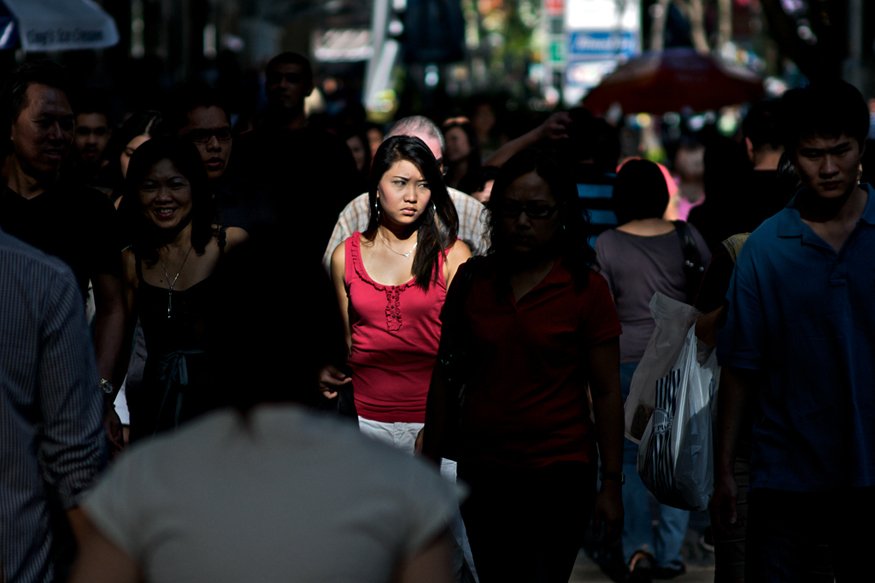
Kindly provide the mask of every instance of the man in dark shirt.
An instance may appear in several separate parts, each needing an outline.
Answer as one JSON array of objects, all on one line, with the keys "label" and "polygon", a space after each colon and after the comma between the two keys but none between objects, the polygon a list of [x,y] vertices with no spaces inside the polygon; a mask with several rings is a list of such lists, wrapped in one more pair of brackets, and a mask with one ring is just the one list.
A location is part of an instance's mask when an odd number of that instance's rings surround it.
[{"label": "man in dark shirt", "polygon": [[192,84],[181,87],[174,95],[166,117],[170,131],[192,142],[201,156],[215,199],[218,225],[243,227],[252,236],[273,222],[272,212],[264,190],[257,187],[254,181],[246,180],[240,171],[240,165],[233,156],[235,140],[228,111],[223,100],[217,91],[205,85]]},{"label": "man in dark shirt", "polygon": [[235,142],[235,156],[252,184],[266,188],[279,227],[292,227],[300,238],[303,251],[321,258],[339,213],[350,200],[359,194],[357,172],[352,154],[345,142],[334,134],[309,124],[304,105],[306,97],[314,90],[313,73],[309,60],[298,53],[286,52],[273,57],[267,64],[265,73],[266,81],[267,108],[255,130],[241,135]]},{"label": "man in dark shirt", "polygon": [[4,184],[0,192],[0,229],[66,262],[74,273],[81,293],[84,311],[90,282],[93,289],[95,311],[94,322],[94,341],[101,388],[108,394],[114,394],[113,382],[121,349],[125,322],[121,275],[121,255],[113,208],[106,196],[93,189],[72,185],[60,179],[60,170],[71,148],[75,121],[68,95],[66,73],[59,65],[46,61],[23,63],[10,77],[3,93],[0,108],[5,117],[5,135],[10,136],[1,169]]}]

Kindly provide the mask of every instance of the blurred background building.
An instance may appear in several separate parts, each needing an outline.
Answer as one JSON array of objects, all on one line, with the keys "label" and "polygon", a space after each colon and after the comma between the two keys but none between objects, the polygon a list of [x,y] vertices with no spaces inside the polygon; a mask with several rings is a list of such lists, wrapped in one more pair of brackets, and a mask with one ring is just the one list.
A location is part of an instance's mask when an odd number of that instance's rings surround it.
[{"label": "blurred background building", "polygon": [[268,57],[287,49],[310,55],[319,76],[321,107],[336,107],[343,101],[362,101],[372,119],[384,119],[400,111],[444,108],[447,104],[472,95],[489,94],[522,107],[544,110],[575,104],[619,63],[641,52],[681,46],[716,53],[755,72],[779,88],[822,77],[843,76],[870,96],[875,95],[875,2],[860,0],[114,0],[0,0],[0,66],[9,67],[27,57],[44,53],[75,67],[90,84],[111,86],[122,95],[126,108],[137,108],[180,80],[200,78],[225,88],[241,110],[260,107],[260,72]]}]

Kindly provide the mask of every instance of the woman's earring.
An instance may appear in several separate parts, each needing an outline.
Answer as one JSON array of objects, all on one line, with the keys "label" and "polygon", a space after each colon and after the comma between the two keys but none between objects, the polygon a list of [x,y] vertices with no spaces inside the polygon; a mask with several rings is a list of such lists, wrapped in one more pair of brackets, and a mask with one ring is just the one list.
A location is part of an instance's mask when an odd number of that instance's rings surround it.
[{"label": "woman's earring", "polygon": [[378,198],[376,198],[374,202],[374,213],[378,223],[381,217],[381,210]]},{"label": "woman's earring", "polygon": [[433,211],[436,215],[437,213],[436,204],[432,201],[432,205]]}]

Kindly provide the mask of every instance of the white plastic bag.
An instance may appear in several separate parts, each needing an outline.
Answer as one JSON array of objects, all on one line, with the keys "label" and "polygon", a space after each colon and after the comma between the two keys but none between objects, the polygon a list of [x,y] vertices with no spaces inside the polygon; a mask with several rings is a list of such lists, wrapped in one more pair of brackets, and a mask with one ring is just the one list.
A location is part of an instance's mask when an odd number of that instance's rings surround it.
[{"label": "white plastic bag", "polygon": [[699,312],[692,306],[669,297],[659,292],[655,292],[650,302],[650,310],[655,323],[655,328],[642,357],[632,377],[629,394],[624,404],[626,437],[635,443],[639,443],[654,409],[656,388],[675,366],[682,348],[690,326],[694,323]]},{"label": "white plastic bag", "polygon": [[[706,510],[713,490],[713,440],[712,423],[716,389],[719,378],[719,367],[716,360],[716,352],[713,348],[700,350],[693,323],[689,327],[682,347],[673,367],[655,388],[655,407],[639,444],[637,467],[643,482],[661,503],[688,510]],[[699,357],[704,356],[704,361],[700,363]]]}]

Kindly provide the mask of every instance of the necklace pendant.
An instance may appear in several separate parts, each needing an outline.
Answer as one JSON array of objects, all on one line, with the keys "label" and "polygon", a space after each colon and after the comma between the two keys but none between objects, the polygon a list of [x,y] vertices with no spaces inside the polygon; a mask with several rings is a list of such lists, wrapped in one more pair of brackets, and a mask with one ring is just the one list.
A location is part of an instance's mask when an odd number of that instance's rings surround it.
[{"label": "necklace pendant", "polygon": [[167,313],[167,319],[171,319],[172,315],[172,290],[171,290],[169,291],[168,292]]}]

